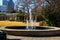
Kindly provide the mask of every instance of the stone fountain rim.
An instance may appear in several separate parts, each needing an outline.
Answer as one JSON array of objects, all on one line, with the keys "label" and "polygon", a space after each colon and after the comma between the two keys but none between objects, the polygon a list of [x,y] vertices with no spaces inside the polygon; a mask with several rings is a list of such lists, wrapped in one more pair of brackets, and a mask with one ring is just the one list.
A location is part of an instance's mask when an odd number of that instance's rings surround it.
[{"label": "stone fountain rim", "polygon": [[[47,36],[52,35],[56,35],[60,34],[60,28],[47,29],[39,30],[26,30],[22,29],[24,30],[20,29],[5,29],[7,28],[3,29],[4,30],[8,33],[7,34],[11,35],[22,36],[34,36],[32,37],[37,36]],[[18,32],[18,33],[17,34],[17,32]],[[37,33],[36,34],[36,32],[37,32]]]},{"label": "stone fountain rim", "polygon": [[1,29],[3,30],[14,31],[55,31],[60,30],[60,28],[56,27],[48,27],[52,29],[42,29],[44,30],[40,29],[9,29],[5,28],[8,26],[6,26]]},{"label": "stone fountain rim", "polygon": [[57,31],[55,30],[60,30],[60,29],[49,29],[37,30],[30,30],[18,29],[3,29],[5,30],[16,31],[55,31],[53,30]]}]

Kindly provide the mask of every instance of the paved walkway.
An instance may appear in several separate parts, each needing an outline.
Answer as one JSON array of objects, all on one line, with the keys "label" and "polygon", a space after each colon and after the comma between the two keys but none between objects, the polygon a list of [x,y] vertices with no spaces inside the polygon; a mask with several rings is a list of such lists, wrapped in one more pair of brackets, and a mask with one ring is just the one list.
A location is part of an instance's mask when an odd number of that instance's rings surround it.
[{"label": "paved walkway", "polygon": [[60,36],[58,37],[27,37],[17,36],[7,35],[7,38],[10,40],[60,40]]}]

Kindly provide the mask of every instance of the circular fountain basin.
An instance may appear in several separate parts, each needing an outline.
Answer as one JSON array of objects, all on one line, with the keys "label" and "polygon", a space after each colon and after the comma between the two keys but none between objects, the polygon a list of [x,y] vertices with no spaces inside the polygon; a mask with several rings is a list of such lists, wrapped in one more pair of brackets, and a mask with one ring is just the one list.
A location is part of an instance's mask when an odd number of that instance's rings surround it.
[{"label": "circular fountain basin", "polygon": [[41,27],[36,26],[35,29],[26,29],[25,25],[24,27],[22,26],[11,26],[13,27],[9,26],[11,27],[5,27],[5,31],[6,30],[8,34],[12,35],[21,36],[50,36],[59,35],[60,33],[60,29],[56,28],[53,28]]}]

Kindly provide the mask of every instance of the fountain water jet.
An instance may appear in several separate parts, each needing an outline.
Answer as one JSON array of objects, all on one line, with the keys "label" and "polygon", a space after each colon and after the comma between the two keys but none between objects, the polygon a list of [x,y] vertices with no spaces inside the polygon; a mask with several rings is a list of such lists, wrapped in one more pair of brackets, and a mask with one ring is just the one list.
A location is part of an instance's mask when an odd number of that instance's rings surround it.
[{"label": "fountain water jet", "polygon": [[34,27],[33,23],[34,23],[32,19],[32,13],[30,11],[29,19],[29,23],[27,19],[27,24],[26,29],[33,29]]}]

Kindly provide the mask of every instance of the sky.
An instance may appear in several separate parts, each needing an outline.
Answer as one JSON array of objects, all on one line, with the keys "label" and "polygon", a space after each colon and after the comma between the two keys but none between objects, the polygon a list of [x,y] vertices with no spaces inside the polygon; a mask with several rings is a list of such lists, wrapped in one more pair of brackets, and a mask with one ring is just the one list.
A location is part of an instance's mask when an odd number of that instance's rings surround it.
[{"label": "sky", "polygon": [[[0,5],[2,5],[2,0],[0,0]],[[17,0],[12,0],[15,2]]]},{"label": "sky", "polygon": [[0,0],[0,5],[2,5],[2,0]]}]

